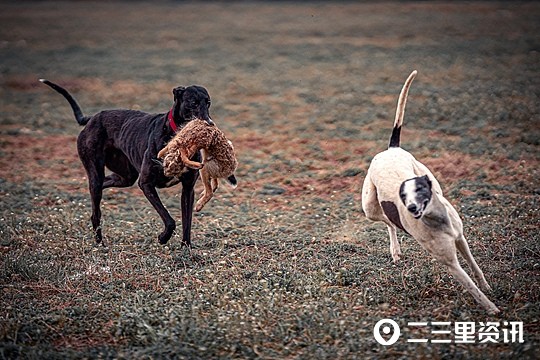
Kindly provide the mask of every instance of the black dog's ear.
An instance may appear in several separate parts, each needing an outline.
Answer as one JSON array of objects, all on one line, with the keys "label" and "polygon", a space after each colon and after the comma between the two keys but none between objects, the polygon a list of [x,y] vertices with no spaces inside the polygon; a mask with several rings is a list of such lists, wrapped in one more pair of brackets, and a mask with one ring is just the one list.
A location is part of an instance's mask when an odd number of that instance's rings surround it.
[{"label": "black dog's ear", "polygon": [[181,86],[174,88],[172,92],[174,97],[173,104],[173,119],[177,121],[182,121],[181,118],[181,106],[183,93],[185,92],[186,88],[187,87]]},{"label": "black dog's ear", "polygon": [[425,175],[421,178],[425,179],[426,183],[428,184],[429,188],[432,188],[432,183],[429,177],[427,176],[429,175]]},{"label": "black dog's ear", "polygon": [[173,92],[174,98],[175,100],[181,98],[183,94],[186,89],[187,88],[183,86],[179,86],[179,87],[174,88],[172,92]]}]

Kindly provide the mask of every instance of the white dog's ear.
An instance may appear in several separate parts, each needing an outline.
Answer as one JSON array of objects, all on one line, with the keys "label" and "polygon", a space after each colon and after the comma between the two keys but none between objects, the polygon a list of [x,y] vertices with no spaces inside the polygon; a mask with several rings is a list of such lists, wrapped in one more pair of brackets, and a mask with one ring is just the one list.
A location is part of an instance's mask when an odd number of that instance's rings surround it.
[{"label": "white dog's ear", "polygon": [[424,175],[423,177],[431,190],[432,187],[432,183],[429,177],[427,176],[429,175]]}]

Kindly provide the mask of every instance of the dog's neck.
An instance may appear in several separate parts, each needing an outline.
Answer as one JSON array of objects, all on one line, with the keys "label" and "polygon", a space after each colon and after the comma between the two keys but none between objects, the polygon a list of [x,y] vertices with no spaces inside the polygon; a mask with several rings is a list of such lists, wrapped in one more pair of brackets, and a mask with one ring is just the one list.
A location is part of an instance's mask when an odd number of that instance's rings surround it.
[{"label": "dog's neck", "polygon": [[174,133],[176,133],[178,129],[178,128],[174,120],[174,107],[169,110],[167,117],[169,124],[169,125]]},{"label": "dog's neck", "polygon": [[448,224],[448,214],[446,208],[443,203],[439,199],[437,194],[433,193],[432,197],[425,210],[420,220],[426,225],[432,228],[438,228],[444,226]]},{"label": "dog's neck", "polygon": [[167,120],[169,120],[169,125],[174,133],[175,132],[179,129],[178,128],[174,122],[173,111],[174,113],[174,108],[172,108],[167,115]]}]

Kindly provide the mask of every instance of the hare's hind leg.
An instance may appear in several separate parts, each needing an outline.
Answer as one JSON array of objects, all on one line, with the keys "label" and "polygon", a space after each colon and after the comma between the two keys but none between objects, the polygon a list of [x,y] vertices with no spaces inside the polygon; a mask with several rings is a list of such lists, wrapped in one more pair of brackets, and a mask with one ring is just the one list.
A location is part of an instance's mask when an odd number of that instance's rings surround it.
[{"label": "hare's hind leg", "polygon": [[200,173],[201,179],[204,186],[204,190],[200,199],[197,201],[195,210],[197,211],[197,212],[202,210],[202,209],[209,200],[213,197],[213,193],[211,184],[211,180],[208,173],[205,168],[201,168]]}]

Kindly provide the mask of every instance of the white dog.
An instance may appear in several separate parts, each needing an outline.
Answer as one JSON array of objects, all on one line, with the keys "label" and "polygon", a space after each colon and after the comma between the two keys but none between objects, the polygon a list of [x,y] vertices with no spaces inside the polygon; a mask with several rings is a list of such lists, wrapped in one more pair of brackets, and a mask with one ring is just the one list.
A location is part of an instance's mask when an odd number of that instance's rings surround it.
[{"label": "white dog", "polygon": [[498,313],[499,309],[493,304],[475,284],[459,264],[456,252],[456,247],[469,264],[479,287],[488,292],[490,288],[482,272],[473,258],[464,235],[462,222],[457,212],[443,196],[440,185],[428,168],[418,161],[408,152],[400,148],[400,136],[407,96],[411,84],[417,72],[413,71],[405,82],[399,97],[394,125],[388,149],[376,155],[372,161],[363,184],[362,195],[362,208],[368,219],[383,222],[387,225],[390,238],[390,251],[394,261],[398,261],[401,254],[400,245],[397,239],[396,228],[399,228],[412,236],[437,260],[448,267],[449,271],[489,313]]}]

